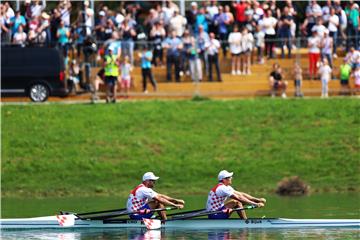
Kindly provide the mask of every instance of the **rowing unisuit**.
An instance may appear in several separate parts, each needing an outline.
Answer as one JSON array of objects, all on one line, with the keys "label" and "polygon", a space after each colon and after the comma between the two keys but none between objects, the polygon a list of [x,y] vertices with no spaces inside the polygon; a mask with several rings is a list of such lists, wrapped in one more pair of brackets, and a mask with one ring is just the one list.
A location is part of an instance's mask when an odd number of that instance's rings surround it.
[{"label": "rowing unisuit", "polygon": [[[131,191],[127,201],[127,209],[130,213],[129,215],[131,219],[151,218],[153,214],[153,209],[163,208],[166,206],[170,206],[178,208],[184,208],[184,200],[172,198],[163,194],[159,194],[152,189],[159,177],[155,176],[153,172],[146,172],[143,176],[141,185],[140,184]],[[163,220],[166,220],[166,211],[159,211],[158,215],[159,214]]]}]

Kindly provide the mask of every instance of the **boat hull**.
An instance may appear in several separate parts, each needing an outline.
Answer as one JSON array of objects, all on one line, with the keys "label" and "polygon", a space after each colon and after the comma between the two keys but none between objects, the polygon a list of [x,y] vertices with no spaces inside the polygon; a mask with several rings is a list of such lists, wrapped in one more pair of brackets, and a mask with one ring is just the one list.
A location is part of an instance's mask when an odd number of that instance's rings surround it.
[{"label": "boat hull", "polygon": [[[265,218],[263,219],[250,219],[246,220],[236,219],[197,219],[175,220],[170,220],[162,223],[162,228],[191,229],[234,229],[257,228],[273,229],[274,228],[323,228],[332,227],[343,228],[345,227],[360,228],[360,219],[303,219]],[[146,228],[143,222],[139,220],[122,219],[116,220],[84,220],[76,219],[74,225],[66,227],[60,226],[56,217],[57,216],[51,216],[47,217],[14,219],[0,219],[0,227],[2,230],[13,229],[56,229],[107,228]]]}]

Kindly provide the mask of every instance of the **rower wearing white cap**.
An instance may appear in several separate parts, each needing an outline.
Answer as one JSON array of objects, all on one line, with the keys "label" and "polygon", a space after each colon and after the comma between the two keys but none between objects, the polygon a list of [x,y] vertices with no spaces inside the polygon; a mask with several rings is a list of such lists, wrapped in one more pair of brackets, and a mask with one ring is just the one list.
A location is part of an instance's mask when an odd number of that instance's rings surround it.
[{"label": "rower wearing white cap", "polygon": [[[232,212],[232,208],[243,208],[243,204],[254,205],[258,207],[263,207],[266,200],[263,198],[257,198],[245,193],[236,191],[231,187],[232,181],[233,172],[229,172],[225,170],[219,171],[218,179],[219,183],[209,192],[206,209],[208,211],[218,211],[223,210],[223,213],[209,214],[208,217],[214,219],[222,219],[229,218]],[[247,219],[245,211],[242,210],[237,212],[241,219]]]},{"label": "rower wearing white cap", "polygon": [[[130,214],[130,218],[140,220],[143,218],[151,218],[153,214],[150,209],[164,208],[166,206],[172,206],[181,209],[184,207],[185,202],[180,199],[176,199],[156,192],[152,189],[156,181],[160,177],[155,176],[153,172],[148,172],[143,175],[141,184],[136,187],[131,191],[127,201],[127,210],[130,212],[136,212],[141,211],[140,213]],[[166,220],[166,211],[160,211],[159,214],[162,219]]]}]

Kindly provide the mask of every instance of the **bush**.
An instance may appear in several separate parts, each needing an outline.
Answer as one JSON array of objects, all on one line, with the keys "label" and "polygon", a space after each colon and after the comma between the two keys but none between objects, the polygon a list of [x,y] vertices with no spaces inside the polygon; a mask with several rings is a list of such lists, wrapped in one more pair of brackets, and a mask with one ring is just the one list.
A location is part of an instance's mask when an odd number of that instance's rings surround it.
[{"label": "bush", "polygon": [[298,196],[307,194],[309,191],[310,187],[306,184],[297,176],[293,176],[289,178],[286,177],[281,180],[278,184],[276,191],[277,194],[284,196]]}]

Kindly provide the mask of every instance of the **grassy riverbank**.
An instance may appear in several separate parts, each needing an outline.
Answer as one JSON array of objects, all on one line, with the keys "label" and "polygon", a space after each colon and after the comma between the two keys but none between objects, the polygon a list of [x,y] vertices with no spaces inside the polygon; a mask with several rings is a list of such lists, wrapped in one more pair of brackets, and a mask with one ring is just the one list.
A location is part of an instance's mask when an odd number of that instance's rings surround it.
[{"label": "grassy riverbank", "polygon": [[190,194],[207,194],[209,188],[215,184],[218,170],[227,169],[235,172],[234,187],[254,193],[269,192],[274,190],[278,181],[287,176],[297,175],[311,186],[312,191],[360,191],[359,171],[360,101],[356,99],[267,100],[254,100],[212,101],[158,101],[128,102],[112,105],[103,104],[8,106],[2,106],[2,168],[1,172],[2,194],[8,196],[116,195],[121,196],[127,195],[131,188],[139,182],[144,171],[153,171],[161,177],[157,184],[157,190],[179,195]]}]

